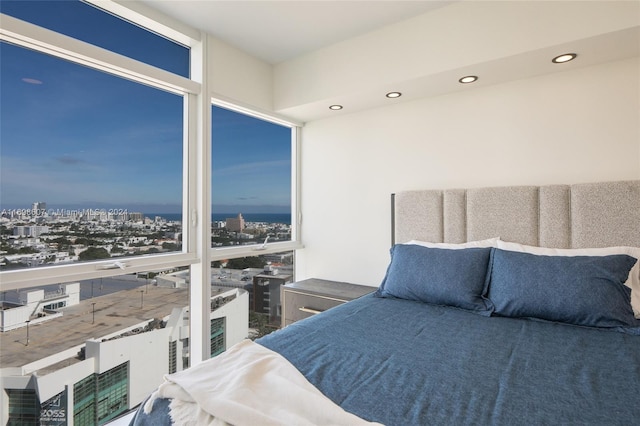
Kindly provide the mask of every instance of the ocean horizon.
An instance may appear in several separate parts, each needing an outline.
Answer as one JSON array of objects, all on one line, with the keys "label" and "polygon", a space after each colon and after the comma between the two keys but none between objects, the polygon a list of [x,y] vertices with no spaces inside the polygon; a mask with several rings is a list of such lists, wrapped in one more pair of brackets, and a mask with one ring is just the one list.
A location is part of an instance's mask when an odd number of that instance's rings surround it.
[{"label": "ocean horizon", "polygon": [[[246,223],[247,222],[280,223],[290,225],[291,223],[291,213],[241,213]],[[161,217],[169,221],[182,221],[182,214],[176,213],[144,213],[145,216],[150,218]],[[237,217],[237,214],[229,213],[213,213],[211,218],[212,222],[224,221],[228,218],[233,218]]]}]

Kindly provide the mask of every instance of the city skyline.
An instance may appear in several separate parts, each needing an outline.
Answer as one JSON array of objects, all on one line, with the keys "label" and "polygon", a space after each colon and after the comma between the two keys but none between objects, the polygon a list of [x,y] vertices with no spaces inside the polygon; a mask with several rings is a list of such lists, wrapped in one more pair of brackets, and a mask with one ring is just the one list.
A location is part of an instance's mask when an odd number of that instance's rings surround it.
[{"label": "city skyline", "polygon": [[[0,46],[2,135],[0,163],[0,209],[28,208],[33,202],[44,201],[52,208],[83,209],[126,209],[133,211],[180,214],[183,200],[183,97],[126,80],[40,53],[2,42]],[[291,129],[212,106],[212,212],[290,213],[291,181]],[[2,13],[33,15],[20,17],[44,26],[58,8],[78,2],[43,2],[43,7],[20,8],[26,2],[3,2]],[[159,56],[157,65],[176,62],[176,53],[169,48],[166,55],[149,41],[136,39],[137,51],[155,51]],[[82,39],[82,33],[114,34],[108,23],[97,21],[74,30],[73,36]],[[65,11],[65,27],[84,20],[72,18],[77,5]],[[126,35],[114,39],[127,46]],[[94,8],[82,4],[84,11]]]},{"label": "city skyline", "polygon": [[[47,204],[46,212],[50,215],[55,213],[60,214],[64,210],[72,211],[105,210],[126,210],[127,213],[142,213],[146,215],[155,214],[163,215],[161,214],[175,215],[183,213],[177,209],[181,206],[164,204],[132,204],[128,207],[112,208],[110,204],[99,205],[101,203],[95,203],[90,206],[75,204],[69,204],[63,205],[55,204],[51,204],[46,201],[40,200],[23,204],[7,205],[0,203],[0,215],[9,215],[14,211],[30,210],[35,202],[43,202]],[[229,204],[231,205],[224,205],[212,206],[211,215],[222,214],[275,214],[279,215],[286,214],[291,214],[290,206],[252,205]]]}]

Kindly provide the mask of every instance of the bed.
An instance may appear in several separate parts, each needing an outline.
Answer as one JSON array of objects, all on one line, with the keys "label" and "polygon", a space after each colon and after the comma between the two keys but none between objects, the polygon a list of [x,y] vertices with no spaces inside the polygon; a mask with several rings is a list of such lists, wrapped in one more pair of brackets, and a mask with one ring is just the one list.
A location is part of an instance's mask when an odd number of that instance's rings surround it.
[{"label": "bed", "polygon": [[[196,371],[167,377],[165,384],[174,391],[156,393],[135,416],[131,425],[170,424],[174,406],[182,397],[185,424],[315,424],[454,425],[631,425],[640,421],[640,266],[640,180],[569,185],[527,186],[399,192],[392,196],[392,244],[387,272],[375,292],[299,322],[199,365]],[[278,363],[262,365],[268,376],[263,383],[258,370],[245,373],[245,365],[260,364],[265,357]],[[187,416],[200,410],[200,417]]]}]

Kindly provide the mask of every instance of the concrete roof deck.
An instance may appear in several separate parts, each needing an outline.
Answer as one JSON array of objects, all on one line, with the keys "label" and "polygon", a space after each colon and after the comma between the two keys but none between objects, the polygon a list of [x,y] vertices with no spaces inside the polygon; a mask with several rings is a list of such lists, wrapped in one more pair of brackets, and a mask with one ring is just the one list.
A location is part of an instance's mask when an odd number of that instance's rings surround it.
[{"label": "concrete roof deck", "polygon": [[[139,323],[169,315],[173,307],[181,307],[188,306],[188,289],[173,289],[144,285],[140,287],[83,300],[77,305],[62,309],[63,316],[47,321],[29,326],[29,344],[26,344],[27,331],[26,327],[0,333],[0,368],[19,367],[82,344],[93,338],[98,339]],[[95,323],[93,319],[94,306],[95,302]]]}]

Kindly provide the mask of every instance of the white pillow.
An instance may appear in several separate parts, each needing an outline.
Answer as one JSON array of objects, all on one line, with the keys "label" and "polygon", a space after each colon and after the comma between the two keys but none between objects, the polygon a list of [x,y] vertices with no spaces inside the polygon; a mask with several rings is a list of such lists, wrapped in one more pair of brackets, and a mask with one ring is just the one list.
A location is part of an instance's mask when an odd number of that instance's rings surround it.
[{"label": "white pillow", "polygon": [[408,244],[419,245],[425,247],[432,248],[455,249],[471,248],[478,247],[482,248],[491,247],[497,247],[497,243],[500,237],[496,237],[488,239],[468,242],[462,243],[437,243],[427,242],[416,240],[412,240],[404,244]]},{"label": "white pillow", "polygon": [[630,271],[625,285],[631,289],[631,305],[633,309],[634,315],[637,319],[640,319],[640,248],[620,246],[618,247],[593,248],[575,249],[566,249],[548,248],[532,246],[498,240],[497,243],[497,248],[511,251],[528,253],[537,255],[558,256],[602,256],[618,254],[625,254],[634,257],[637,261]]}]

